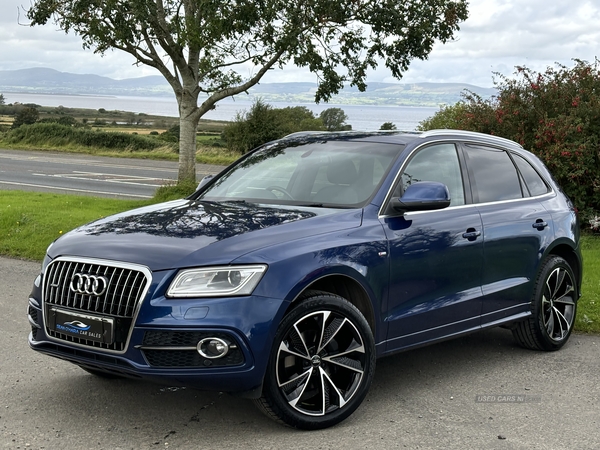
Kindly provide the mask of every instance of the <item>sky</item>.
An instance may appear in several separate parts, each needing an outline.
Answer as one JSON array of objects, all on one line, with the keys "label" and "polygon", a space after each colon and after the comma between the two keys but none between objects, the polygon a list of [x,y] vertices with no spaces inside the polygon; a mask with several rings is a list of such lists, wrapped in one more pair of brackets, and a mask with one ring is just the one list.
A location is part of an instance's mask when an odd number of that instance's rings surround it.
[{"label": "sky", "polygon": [[[467,83],[483,87],[493,87],[494,72],[509,76],[515,72],[515,66],[524,66],[540,71],[557,63],[572,67],[574,58],[593,62],[600,54],[600,0],[470,0],[469,18],[462,24],[453,41],[445,44],[437,43],[427,60],[413,62],[401,81],[406,83],[429,82],[446,82]],[[44,67],[72,73],[101,75],[117,79],[132,78],[159,74],[156,70],[145,66],[136,66],[132,56],[118,51],[111,51],[102,56],[82,48],[81,38],[73,34],[66,34],[53,24],[30,27],[22,8],[29,6],[31,0],[0,0],[0,70],[12,70],[35,67]],[[281,70],[272,71],[261,82],[317,81],[314,74],[289,66]],[[382,66],[370,73],[367,82],[394,82],[387,68]]]}]

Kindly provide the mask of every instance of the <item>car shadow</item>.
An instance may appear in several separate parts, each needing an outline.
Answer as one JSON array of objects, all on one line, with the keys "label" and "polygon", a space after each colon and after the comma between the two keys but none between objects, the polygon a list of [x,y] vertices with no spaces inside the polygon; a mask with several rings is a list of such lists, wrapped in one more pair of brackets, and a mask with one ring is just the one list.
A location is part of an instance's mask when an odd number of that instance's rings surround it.
[{"label": "car shadow", "polygon": [[[208,448],[226,447],[225,443],[242,434],[265,444],[275,438],[290,439],[298,432],[277,424],[261,414],[251,401],[222,393],[200,391],[186,388],[163,386],[126,379],[105,379],[88,374],[75,366],[57,361],[57,368],[51,373],[38,377],[28,386],[27,401],[35,401],[37,414],[44,417],[44,426],[74,433],[80,428],[94,431],[94,439],[101,443],[118,436],[124,447],[131,445],[135,448],[163,447],[169,442],[183,448],[201,435]],[[396,417],[439,400],[444,397],[449,399],[455,390],[468,393],[470,380],[491,377],[501,371],[511,370],[526,361],[546,358],[549,354],[522,349],[513,342],[510,331],[503,329],[492,329],[433,345],[412,350],[378,360],[375,378],[365,402],[350,418],[333,428],[317,432],[329,437],[331,433],[349,432],[358,433],[374,420],[393,421],[390,417]],[[48,363],[45,359],[38,362],[42,367]],[[471,398],[464,405],[475,402]],[[473,397],[479,392],[471,392]]]}]

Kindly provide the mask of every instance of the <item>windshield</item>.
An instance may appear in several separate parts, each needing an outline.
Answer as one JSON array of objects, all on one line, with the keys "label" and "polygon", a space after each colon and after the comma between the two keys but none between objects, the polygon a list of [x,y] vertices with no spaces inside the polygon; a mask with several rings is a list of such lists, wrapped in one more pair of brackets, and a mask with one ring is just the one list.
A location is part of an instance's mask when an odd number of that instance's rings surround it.
[{"label": "windshield", "polygon": [[371,199],[394,160],[403,149],[403,145],[362,142],[332,141],[305,143],[269,146],[253,153],[222,176],[203,192],[199,199],[211,201],[245,201],[270,204],[285,204],[303,206],[361,207]]}]

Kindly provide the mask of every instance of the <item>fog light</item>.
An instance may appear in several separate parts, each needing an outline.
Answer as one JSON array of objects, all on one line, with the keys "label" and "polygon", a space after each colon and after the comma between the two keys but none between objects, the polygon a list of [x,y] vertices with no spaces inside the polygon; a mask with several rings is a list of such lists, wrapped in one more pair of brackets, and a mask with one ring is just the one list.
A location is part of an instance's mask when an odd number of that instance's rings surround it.
[{"label": "fog light", "polygon": [[220,338],[216,338],[215,337],[202,339],[197,345],[197,350],[202,357],[209,359],[216,359],[224,357],[229,351],[230,347],[228,343]]}]

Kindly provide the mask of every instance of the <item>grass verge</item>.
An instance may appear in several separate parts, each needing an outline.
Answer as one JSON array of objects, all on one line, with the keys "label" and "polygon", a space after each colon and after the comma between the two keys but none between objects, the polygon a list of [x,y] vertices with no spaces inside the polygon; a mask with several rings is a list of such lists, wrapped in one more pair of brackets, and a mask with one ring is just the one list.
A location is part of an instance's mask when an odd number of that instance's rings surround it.
[{"label": "grass verge", "polygon": [[582,291],[582,296],[579,301],[575,329],[581,332],[600,333],[600,236],[596,235],[583,235],[581,241],[581,247],[584,264]]},{"label": "grass verge", "polygon": [[151,201],[122,200],[90,197],[15,191],[2,191],[0,198],[0,254],[6,256],[36,260],[43,259],[47,246],[62,234],[82,224],[126,210],[149,204]]},{"label": "grass verge", "polygon": [[[194,186],[184,187],[168,186],[160,189],[153,200],[144,201],[124,200],[77,196],[15,191],[2,191],[0,198],[0,255],[41,261],[49,244],[64,233],[82,224],[123,211],[161,201],[184,197],[194,190]],[[600,333],[600,236],[584,235],[581,240],[582,252],[584,260],[583,295],[579,302],[575,329],[580,332]]]}]

